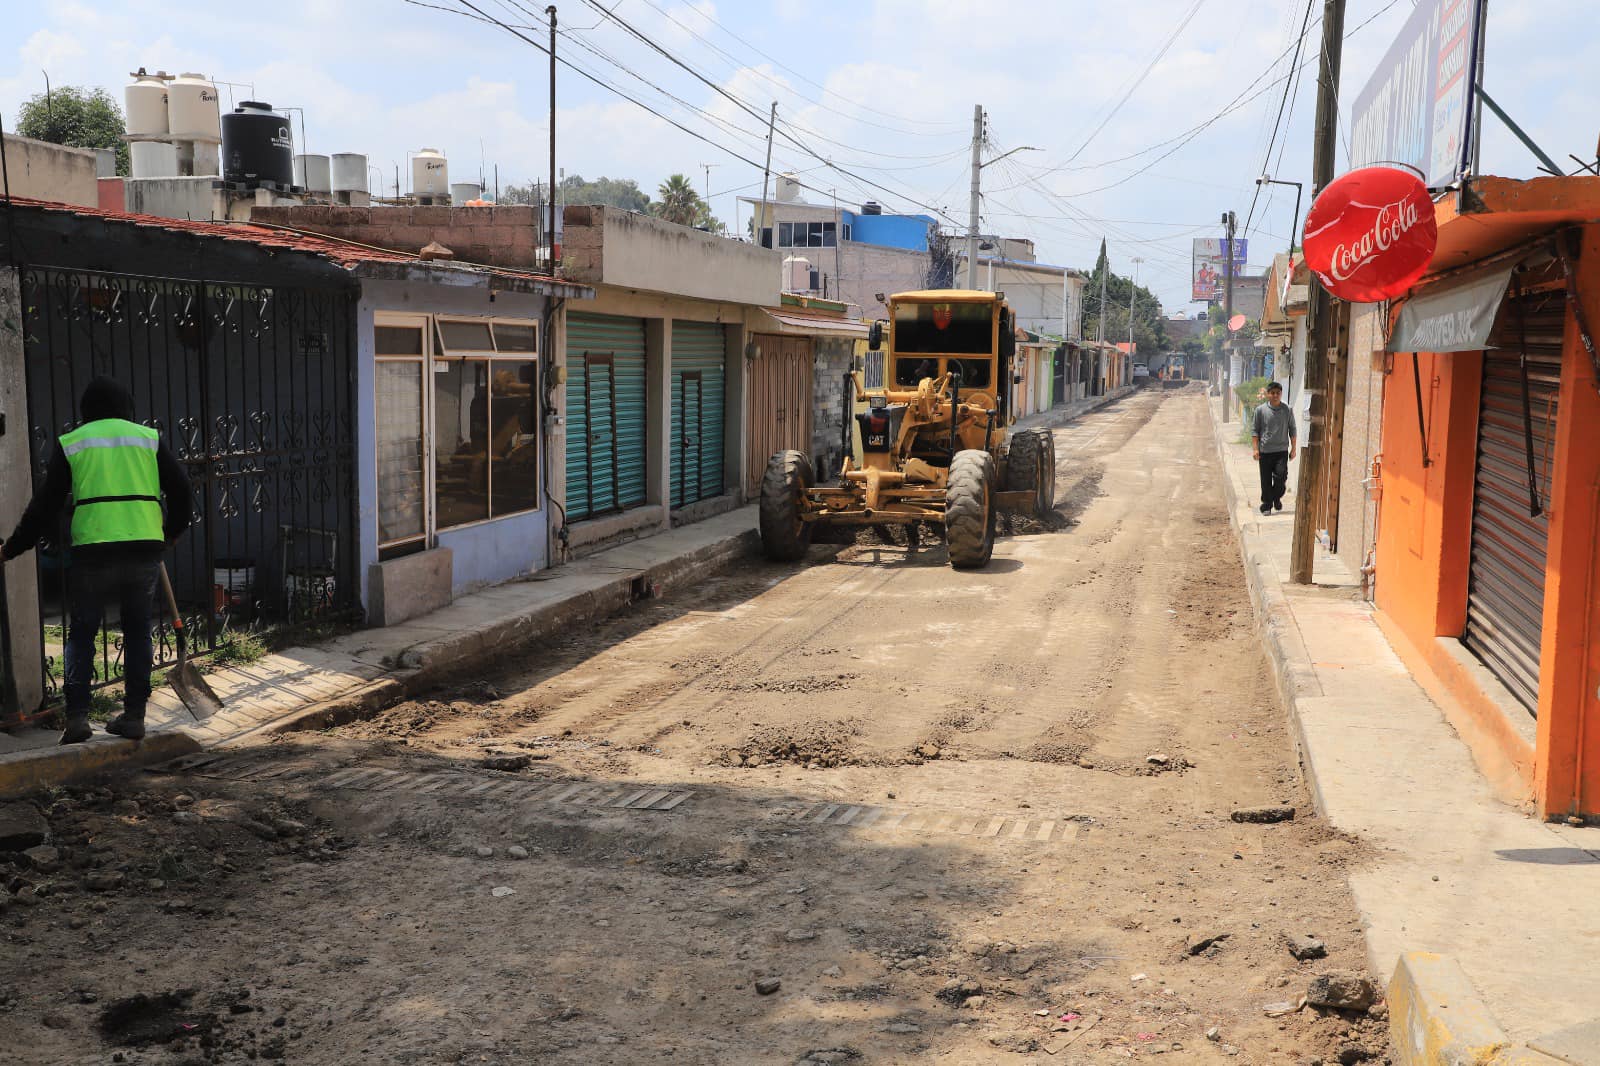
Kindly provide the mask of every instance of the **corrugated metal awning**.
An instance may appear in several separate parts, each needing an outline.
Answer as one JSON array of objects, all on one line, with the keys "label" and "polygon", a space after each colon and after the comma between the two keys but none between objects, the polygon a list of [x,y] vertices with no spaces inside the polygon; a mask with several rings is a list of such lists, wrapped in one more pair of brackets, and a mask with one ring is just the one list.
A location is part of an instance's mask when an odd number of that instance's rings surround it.
[{"label": "corrugated metal awning", "polygon": [[866,323],[847,319],[795,314],[767,308],[766,313],[775,324],[771,332],[794,335],[839,337],[854,339],[866,339],[870,326]]},{"label": "corrugated metal awning", "polygon": [[1442,352],[1475,351],[1487,348],[1494,324],[1509,287],[1510,278],[1516,264],[1512,263],[1471,280],[1428,291],[1410,300],[1403,306],[1387,347],[1390,352]]}]

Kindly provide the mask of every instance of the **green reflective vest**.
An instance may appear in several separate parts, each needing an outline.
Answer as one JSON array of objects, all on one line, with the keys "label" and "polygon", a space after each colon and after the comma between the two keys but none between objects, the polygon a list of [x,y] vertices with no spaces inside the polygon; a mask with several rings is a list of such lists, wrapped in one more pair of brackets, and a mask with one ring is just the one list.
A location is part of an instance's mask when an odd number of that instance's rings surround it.
[{"label": "green reflective vest", "polygon": [[59,439],[71,470],[74,508],[71,526],[72,543],[76,546],[119,542],[160,541],[164,540],[157,455],[160,434],[155,430],[123,419],[104,419],[85,424]]}]

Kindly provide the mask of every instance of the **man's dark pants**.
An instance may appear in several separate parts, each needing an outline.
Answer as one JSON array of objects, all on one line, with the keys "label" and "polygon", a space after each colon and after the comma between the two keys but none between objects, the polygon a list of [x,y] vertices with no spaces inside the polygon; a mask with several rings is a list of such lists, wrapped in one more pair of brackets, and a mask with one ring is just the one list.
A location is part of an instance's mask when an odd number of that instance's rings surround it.
[{"label": "man's dark pants", "polygon": [[96,661],[100,654],[97,637],[108,601],[118,605],[123,638],[122,659],[125,713],[141,720],[151,690],[150,679],[153,657],[151,629],[154,618],[155,592],[158,580],[158,562],[119,562],[113,563],[75,563],[69,571],[69,624],[65,651],[64,686],[68,717],[82,717],[88,713]]},{"label": "man's dark pants", "polygon": [[1262,451],[1258,460],[1260,478],[1261,506],[1264,511],[1270,509],[1282,501],[1286,490],[1288,471],[1288,451],[1268,452]]}]

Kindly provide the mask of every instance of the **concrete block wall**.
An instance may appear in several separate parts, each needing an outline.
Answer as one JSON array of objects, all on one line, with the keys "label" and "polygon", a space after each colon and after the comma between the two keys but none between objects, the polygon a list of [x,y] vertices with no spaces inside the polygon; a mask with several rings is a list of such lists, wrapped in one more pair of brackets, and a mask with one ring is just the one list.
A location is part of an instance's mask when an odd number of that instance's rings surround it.
[{"label": "concrete block wall", "polygon": [[823,461],[825,471],[832,475],[836,473],[839,461],[843,427],[841,399],[843,375],[852,368],[854,341],[846,338],[817,337],[813,344],[813,406],[811,456]]},{"label": "concrete block wall", "polygon": [[1372,458],[1381,450],[1381,426],[1385,375],[1380,368],[1384,365],[1383,305],[1357,305],[1353,307],[1349,333],[1348,371],[1341,462],[1338,556],[1353,572],[1359,570],[1376,541],[1377,502],[1369,498],[1363,480],[1368,477]]},{"label": "concrete block wall", "polygon": [[527,269],[539,266],[539,212],[531,206],[461,207],[427,206],[382,206],[360,207],[334,206],[255,207],[250,221],[295,228],[401,252],[416,252],[429,243],[439,243],[454,252],[455,261]]}]

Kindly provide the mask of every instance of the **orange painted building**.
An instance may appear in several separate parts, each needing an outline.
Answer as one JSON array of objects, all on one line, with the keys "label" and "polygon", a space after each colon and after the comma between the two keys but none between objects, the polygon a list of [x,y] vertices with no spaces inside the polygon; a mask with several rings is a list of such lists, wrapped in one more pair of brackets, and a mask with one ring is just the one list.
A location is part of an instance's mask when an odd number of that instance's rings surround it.
[{"label": "orange painted building", "polygon": [[[1351,361],[1380,359],[1385,373],[1375,601],[1381,626],[1414,674],[1446,711],[1492,780],[1528,800],[1542,817],[1600,816],[1600,363],[1586,339],[1600,341],[1600,177],[1475,180],[1460,200],[1452,194],[1435,206],[1441,240],[1429,273],[1391,315],[1387,352],[1350,352]],[[1427,344],[1452,351],[1411,351]]]}]

